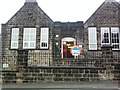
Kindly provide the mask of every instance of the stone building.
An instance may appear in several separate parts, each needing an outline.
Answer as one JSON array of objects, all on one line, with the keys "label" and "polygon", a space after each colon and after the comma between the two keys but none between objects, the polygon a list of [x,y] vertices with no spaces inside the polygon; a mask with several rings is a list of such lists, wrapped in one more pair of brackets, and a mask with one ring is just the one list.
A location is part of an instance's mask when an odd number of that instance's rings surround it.
[{"label": "stone building", "polygon": [[1,37],[1,33],[0,35],[0,52],[1,50],[2,42]]},{"label": "stone building", "polygon": [[[2,45],[1,34],[0,35],[0,56],[1,58],[1,52],[2,54],[1,50],[2,52]],[[1,60],[2,59],[0,59],[0,60]]]},{"label": "stone building", "polygon": [[[119,57],[120,51],[120,19],[119,14],[120,16],[120,4],[114,0],[106,0],[106,1],[102,3],[102,4],[92,15],[84,24],[84,50],[88,52],[86,53],[89,53],[89,57],[93,58],[97,58],[99,60],[95,60],[95,62],[98,62],[100,67],[105,67],[106,70],[102,74],[102,76],[106,76],[106,78],[112,78],[117,79],[119,74],[119,67],[120,55]],[[109,73],[108,75],[107,77],[107,73]],[[109,67],[110,71],[108,69]]]},{"label": "stone building", "polygon": [[[3,40],[3,50],[2,48],[3,54],[3,68],[4,66],[6,70],[16,70],[17,67],[19,63],[19,59],[24,58],[26,61],[27,59],[26,64],[29,66],[35,66],[37,65],[42,66],[40,65],[48,66],[52,60],[52,29],[53,21],[48,17],[44,11],[40,8],[35,0],[26,0],[25,4],[7,23],[2,25],[2,31],[3,37],[1,38],[5,38]],[[45,61],[40,61],[42,60],[43,57]],[[46,34],[46,35],[44,34],[45,32]],[[24,60],[23,63],[25,63]],[[49,42],[48,40],[49,37]],[[40,60],[39,62],[38,59]],[[6,56],[7,54],[7,58]],[[40,59],[38,58],[42,58]],[[49,60],[49,64],[48,62]],[[31,56],[32,55],[34,56]],[[43,62],[45,63],[42,63]]]},{"label": "stone building", "polygon": [[[35,0],[26,0],[23,7],[5,24],[2,24],[2,62],[3,66],[2,77],[4,83],[10,82],[14,83],[18,83],[44,82],[48,82],[63,81],[61,82],[70,81],[84,81],[105,80],[119,80],[119,67],[120,55],[119,57],[120,43],[119,17],[119,3],[112,0],[106,0],[84,24],[83,21],[73,22],[53,22],[51,18],[40,8]],[[81,51],[80,56],[74,56],[70,53],[73,46],[77,46]],[[83,50],[84,48],[84,52],[82,52]]]}]

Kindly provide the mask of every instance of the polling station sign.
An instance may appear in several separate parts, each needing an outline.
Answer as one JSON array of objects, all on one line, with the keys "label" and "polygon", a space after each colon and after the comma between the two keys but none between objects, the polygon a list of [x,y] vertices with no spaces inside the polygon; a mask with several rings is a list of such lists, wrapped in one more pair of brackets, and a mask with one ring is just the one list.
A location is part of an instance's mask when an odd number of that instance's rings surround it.
[{"label": "polling station sign", "polygon": [[77,56],[80,55],[80,47],[78,46],[74,46],[70,49],[72,50],[70,51],[73,56]]}]

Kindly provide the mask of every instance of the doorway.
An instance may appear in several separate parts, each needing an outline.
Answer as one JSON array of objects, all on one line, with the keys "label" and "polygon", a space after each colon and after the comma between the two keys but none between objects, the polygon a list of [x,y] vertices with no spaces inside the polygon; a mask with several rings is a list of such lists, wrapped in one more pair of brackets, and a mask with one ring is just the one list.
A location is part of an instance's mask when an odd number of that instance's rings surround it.
[{"label": "doorway", "polygon": [[70,37],[67,37],[62,39],[62,45],[61,43],[62,47],[61,51],[62,55],[62,58],[74,58],[74,57],[71,53],[70,51],[72,47],[76,44],[76,40],[75,39]]}]

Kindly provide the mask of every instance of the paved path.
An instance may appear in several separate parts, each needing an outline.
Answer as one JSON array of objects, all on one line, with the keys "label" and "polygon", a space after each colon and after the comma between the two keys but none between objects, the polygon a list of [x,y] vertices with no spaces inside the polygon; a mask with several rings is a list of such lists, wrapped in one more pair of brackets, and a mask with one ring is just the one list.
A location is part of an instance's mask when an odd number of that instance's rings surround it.
[{"label": "paved path", "polygon": [[[102,81],[100,82],[65,82],[67,83],[63,82],[65,83],[61,82],[49,83],[40,83],[26,84],[3,84],[2,87],[3,89],[2,90],[20,90],[18,89],[22,90],[120,90],[119,85],[119,83],[117,82],[112,82],[108,81],[104,82],[106,81],[102,82]],[[3,88],[8,88],[10,89],[5,89]],[[13,89],[13,88],[17,88],[17,89]]]},{"label": "paved path", "polygon": [[16,88],[10,88],[12,89],[7,88],[9,89],[1,89],[4,90],[120,90],[118,89],[105,89],[95,88],[97,89],[93,88],[85,88],[73,89],[44,89],[32,88],[31,89],[27,88],[18,88],[20,89]]}]

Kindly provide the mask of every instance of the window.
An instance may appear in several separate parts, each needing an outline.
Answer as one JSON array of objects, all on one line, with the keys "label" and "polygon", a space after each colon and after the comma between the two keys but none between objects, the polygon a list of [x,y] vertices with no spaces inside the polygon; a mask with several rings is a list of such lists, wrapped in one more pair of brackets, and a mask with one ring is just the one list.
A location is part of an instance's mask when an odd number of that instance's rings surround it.
[{"label": "window", "polygon": [[36,28],[24,28],[23,42],[23,49],[35,49],[36,47]]},{"label": "window", "polygon": [[[113,50],[119,50],[120,48],[120,43],[119,45],[120,41],[120,36],[119,27],[111,27],[111,34],[110,32],[110,28],[108,27],[101,27],[101,45],[112,45],[113,46]],[[111,38],[110,39],[110,37],[111,37]]]},{"label": "window", "polygon": [[96,27],[89,27],[88,30],[88,34],[89,46],[89,50],[97,50],[97,38]]},{"label": "window", "polygon": [[113,50],[118,50],[120,48],[119,41],[120,43],[119,39],[120,41],[119,37],[120,39],[119,34],[119,28],[117,27],[111,27],[111,41],[113,46]]},{"label": "window", "polygon": [[11,49],[18,49],[19,36],[19,28],[12,28],[11,39]]},{"label": "window", "polygon": [[60,35],[56,35],[57,39],[59,36]]},{"label": "window", "polygon": [[101,45],[111,44],[110,43],[110,34],[109,27],[101,27]]},{"label": "window", "polygon": [[49,28],[41,28],[41,32],[40,41],[40,48],[43,49],[48,49],[48,45],[49,33]]}]

